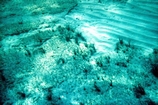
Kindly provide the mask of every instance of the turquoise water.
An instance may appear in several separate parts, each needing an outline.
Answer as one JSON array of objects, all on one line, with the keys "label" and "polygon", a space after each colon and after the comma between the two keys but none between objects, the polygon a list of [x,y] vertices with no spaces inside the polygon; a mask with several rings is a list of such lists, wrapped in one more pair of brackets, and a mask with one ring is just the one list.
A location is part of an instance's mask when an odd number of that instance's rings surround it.
[{"label": "turquoise water", "polygon": [[41,1],[12,0],[10,1],[1,1],[0,20],[0,92],[0,104],[3,105],[158,105],[158,83],[157,79],[158,57],[158,6],[158,1],[153,1],[123,0],[101,0],[97,1],[89,0],[90,1],[85,0],[77,1],[73,0],[65,1],[59,0],[53,1],[49,0]]}]

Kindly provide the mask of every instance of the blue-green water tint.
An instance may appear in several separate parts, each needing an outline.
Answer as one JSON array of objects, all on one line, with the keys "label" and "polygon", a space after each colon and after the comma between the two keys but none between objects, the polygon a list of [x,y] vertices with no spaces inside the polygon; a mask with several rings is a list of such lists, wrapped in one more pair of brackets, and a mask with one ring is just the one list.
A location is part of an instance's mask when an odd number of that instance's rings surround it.
[{"label": "blue-green water tint", "polygon": [[158,45],[158,38],[157,34],[158,22],[157,8],[158,1],[137,1],[127,0],[109,1],[105,0],[93,1],[88,1],[84,0],[81,2],[73,0],[65,1],[61,0],[52,1],[48,0],[44,1],[19,1],[13,0],[11,1],[6,1],[1,3],[0,20],[1,21],[0,28],[0,81],[1,85],[0,90],[0,104],[3,105],[13,104],[18,105],[24,104],[29,105],[106,105],[144,105],[149,104],[156,105],[158,102],[157,91],[158,85],[156,67],[158,60],[158,55],[157,51]]}]

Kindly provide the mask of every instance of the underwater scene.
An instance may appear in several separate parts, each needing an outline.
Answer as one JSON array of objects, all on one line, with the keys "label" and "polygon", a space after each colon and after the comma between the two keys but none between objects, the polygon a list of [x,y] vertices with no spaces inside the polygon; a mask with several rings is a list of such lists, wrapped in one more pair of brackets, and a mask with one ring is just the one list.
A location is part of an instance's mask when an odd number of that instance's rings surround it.
[{"label": "underwater scene", "polygon": [[0,0],[0,105],[158,105],[158,0]]}]

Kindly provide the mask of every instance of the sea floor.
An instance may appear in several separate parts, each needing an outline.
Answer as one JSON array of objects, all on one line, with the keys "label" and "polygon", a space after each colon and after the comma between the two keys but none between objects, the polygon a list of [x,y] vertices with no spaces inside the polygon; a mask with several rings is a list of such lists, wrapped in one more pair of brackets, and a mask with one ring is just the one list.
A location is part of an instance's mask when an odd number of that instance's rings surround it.
[{"label": "sea floor", "polygon": [[60,5],[59,2],[55,3],[46,2],[42,3],[38,2],[30,4],[29,3],[15,2],[15,0],[1,3],[0,18],[0,81],[1,85],[0,90],[0,104],[9,105],[157,105],[158,103],[158,31],[158,1],[148,2],[150,1],[124,2],[91,2],[85,1],[77,3],[78,2],[66,2]]}]

